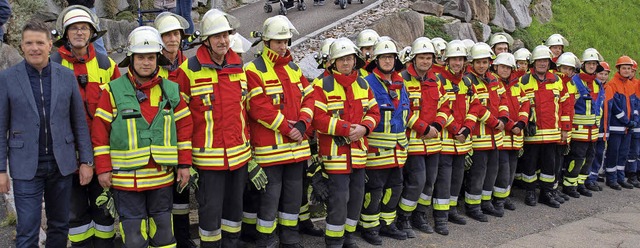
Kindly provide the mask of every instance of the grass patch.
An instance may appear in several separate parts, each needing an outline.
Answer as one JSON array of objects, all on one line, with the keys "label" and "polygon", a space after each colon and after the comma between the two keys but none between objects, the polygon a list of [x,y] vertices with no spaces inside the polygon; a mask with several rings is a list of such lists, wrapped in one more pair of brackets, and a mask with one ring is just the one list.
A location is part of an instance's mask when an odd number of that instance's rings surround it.
[{"label": "grass patch", "polygon": [[425,16],[424,19],[424,25],[425,23],[424,32],[424,36],[429,38],[440,37],[446,40],[450,40],[453,38],[445,32],[444,28],[444,24],[448,23],[444,20],[440,18],[432,16]]},{"label": "grass patch", "polygon": [[619,0],[564,0],[553,2],[552,8],[553,12],[553,19],[548,23],[544,25],[535,20],[527,30],[533,44],[526,44],[531,49],[552,34],[557,33],[561,34],[568,39],[570,45],[564,50],[573,52],[580,57],[584,49],[592,47],[597,49],[611,65],[620,56],[626,54],[637,60],[640,60],[640,44],[637,40],[637,35],[640,31],[640,6],[637,1]]},{"label": "grass patch", "polygon": [[0,227],[2,227],[15,226],[17,222],[17,218],[16,218],[15,214],[11,213],[8,212],[5,219],[1,222],[0,223]]}]

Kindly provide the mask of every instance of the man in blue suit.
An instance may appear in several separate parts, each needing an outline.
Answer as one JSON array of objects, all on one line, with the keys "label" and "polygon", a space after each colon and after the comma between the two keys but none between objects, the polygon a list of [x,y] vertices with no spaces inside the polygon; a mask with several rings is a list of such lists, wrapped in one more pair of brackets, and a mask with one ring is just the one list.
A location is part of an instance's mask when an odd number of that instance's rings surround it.
[{"label": "man in blue suit", "polygon": [[46,247],[66,247],[69,224],[69,206],[72,182],[71,174],[78,170],[80,161],[80,183],[87,185],[92,177],[93,156],[88,128],[84,115],[84,107],[73,72],[55,63],[50,63],[49,56],[52,44],[48,29],[42,22],[32,21],[23,26],[20,48],[26,60],[0,73],[0,145],[0,193],[6,193],[9,189],[9,182],[7,174],[7,160],[13,183],[17,216],[17,228],[16,247],[38,247],[38,238],[41,216],[42,196],[45,200],[47,220],[47,236]]}]

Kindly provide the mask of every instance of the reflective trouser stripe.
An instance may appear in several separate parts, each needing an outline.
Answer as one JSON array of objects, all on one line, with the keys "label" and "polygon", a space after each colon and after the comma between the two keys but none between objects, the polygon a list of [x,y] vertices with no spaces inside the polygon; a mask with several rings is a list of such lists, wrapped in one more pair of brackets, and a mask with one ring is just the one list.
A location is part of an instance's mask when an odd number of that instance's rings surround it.
[{"label": "reflective trouser stripe", "polygon": [[563,184],[565,186],[577,186],[577,182],[578,178],[576,177],[564,177]]},{"label": "reflective trouser stripe", "polygon": [[300,221],[305,221],[309,219],[310,218],[309,207],[309,202],[307,201],[308,202],[300,207],[300,212],[299,217],[298,217]]},{"label": "reflective trouser stripe", "polygon": [[555,176],[553,175],[549,175],[541,173],[540,173],[539,177],[540,181],[549,183],[553,183],[555,180]]},{"label": "reflective trouser stripe", "polygon": [[297,225],[298,218],[298,214],[293,214],[282,212],[278,212],[278,224],[285,226],[290,226],[292,227]]},{"label": "reflective trouser stripe", "polygon": [[589,175],[579,174],[578,177],[577,181],[579,185],[585,184],[584,183],[587,179]]},{"label": "reflective trouser stripe", "polygon": [[212,231],[208,231],[204,230],[201,228],[199,228],[199,232],[200,238],[202,241],[211,242],[217,241],[221,239],[221,229],[219,229]]},{"label": "reflective trouser stripe", "polygon": [[347,218],[345,224],[345,230],[348,232],[354,232],[356,231],[356,227],[359,221]]},{"label": "reflective trouser stripe", "polygon": [[103,239],[109,239],[115,237],[115,224],[112,224],[108,226],[102,225],[95,223],[94,222],[94,226],[95,234],[94,232],[95,237]]},{"label": "reflective trouser stripe", "polygon": [[482,200],[487,201],[487,200],[491,200],[492,195],[492,191],[488,191],[484,190],[482,192]]},{"label": "reflective trouser stripe", "polygon": [[480,204],[481,202],[482,195],[474,195],[467,192],[465,192],[465,203],[469,204],[474,205]]},{"label": "reflective trouser stripe", "polygon": [[334,237],[338,238],[344,236],[344,225],[336,225],[326,224],[326,228],[325,233],[327,237]]},{"label": "reflective trouser stripe", "polygon": [[221,219],[221,230],[230,233],[239,233],[241,230],[241,226],[242,222],[240,221],[233,221],[225,219]]},{"label": "reflective trouser stripe", "polygon": [[450,199],[442,199],[434,198],[433,201],[433,209],[436,210],[449,210],[450,208]]},{"label": "reflective trouser stripe", "polygon": [[458,196],[451,196],[450,199],[450,207],[456,207],[458,204]]},{"label": "reflective trouser stripe", "polygon": [[391,211],[393,212],[381,212],[380,215],[380,219],[385,222],[386,225],[391,225],[395,219],[396,217],[396,211]]},{"label": "reflective trouser stripe", "polygon": [[493,196],[497,198],[505,198],[509,196],[510,194],[510,188],[511,186],[506,187],[508,188],[502,188],[494,186],[493,192]]},{"label": "reflective trouser stripe", "polygon": [[256,230],[261,233],[272,234],[276,227],[276,222],[275,220],[269,221],[258,218],[257,220],[256,229]]},{"label": "reflective trouser stripe", "polygon": [[94,236],[94,223],[93,221],[89,223],[81,226],[70,228],[69,227],[68,236],[70,241],[73,242],[81,242],[93,236]]},{"label": "reflective trouser stripe", "polygon": [[399,207],[404,211],[407,212],[411,212],[415,210],[417,206],[417,202],[406,199],[403,197],[402,197],[399,203]]},{"label": "reflective trouser stripe", "polygon": [[174,203],[173,205],[172,214],[177,215],[188,215],[189,213],[189,204],[176,204]]},{"label": "reflective trouser stripe", "polygon": [[379,219],[380,221],[380,214],[375,214],[371,215],[361,214],[361,219],[359,223],[363,228],[371,228],[379,226],[380,224]]},{"label": "reflective trouser stripe", "polygon": [[431,204],[431,202],[432,196],[421,193],[419,198],[418,203],[425,206],[430,206]]},{"label": "reflective trouser stripe", "polygon": [[257,213],[253,213],[243,212],[242,222],[247,224],[251,224],[255,225],[257,222]]}]

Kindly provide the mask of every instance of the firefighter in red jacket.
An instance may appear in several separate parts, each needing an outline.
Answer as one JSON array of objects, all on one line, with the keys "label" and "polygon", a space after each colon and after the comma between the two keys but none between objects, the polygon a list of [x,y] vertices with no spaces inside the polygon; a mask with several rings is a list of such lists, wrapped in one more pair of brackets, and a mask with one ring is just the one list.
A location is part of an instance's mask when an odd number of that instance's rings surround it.
[{"label": "firefighter in red jacket", "polygon": [[242,58],[230,49],[230,34],[236,27],[236,18],[218,10],[214,9],[207,12],[200,23],[202,44],[198,49],[195,56],[188,58],[177,70],[176,77],[182,92],[187,100],[194,124],[192,143],[193,164],[199,171],[197,199],[199,203],[199,234],[202,247],[237,247],[241,228],[243,200],[242,196],[247,177],[247,163],[251,156],[245,104],[248,91],[245,72],[242,68]]},{"label": "firefighter in red jacket", "polygon": [[529,72],[529,61],[531,54],[531,53],[528,49],[524,48],[521,48],[516,51],[513,54],[516,61],[517,69],[517,71],[521,71],[523,73],[519,75],[521,76],[525,73]]},{"label": "firefighter in red jacket", "polygon": [[[434,231],[427,221],[426,213],[429,207],[433,206],[433,216],[437,233],[444,235],[448,234],[446,213],[449,209],[449,195],[448,188],[451,176],[451,168],[438,166],[441,147],[440,133],[447,124],[450,112],[448,99],[444,97],[445,93],[433,67],[435,62],[436,52],[430,40],[424,37],[420,37],[412,43],[409,58],[410,62],[406,70],[401,73],[408,94],[412,112],[406,133],[409,139],[408,155],[407,162],[403,170],[404,182],[404,188],[399,205],[398,228],[404,231],[413,227],[428,234]],[[445,188],[448,192],[442,192]]]},{"label": "firefighter in red jacket", "polygon": [[341,38],[333,42],[329,50],[329,68],[330,74],[314,83],[315,105],[315,117],[312,124],[318,130],[319,153],[324,163],[324,171],[328,176],[328,182],[329,196],[327,200],[327,212],[325,237],[326,247],[357,247],[353,234],[355,232],[364,198],[365,176],[365,171],[368,142],[366,135],[372,131],[379,121],[380,117],[379,110],[372,91],[365,80],[359,77],[358,68],[364,65],[364,60],[359,57],[357,48],[349,39]]},{"label": "firefighter in red jacket", "polygon": [[106,188],[113,187],[114,200],[120,219],[120,231],[125,247],[172,246],[176,245],[172,229],[172,219],[171,215],[174,177],[174,170],[180,184],[185,185],[189,182],[189,168],[191,164],[191,147],[192,121],[188,107],[180,95],[179,86],[175,83],[157,76],[162,48],[162,41],[158,32],[152,27],[145,26],[134,29],[129,36],[128,52],[123,64],[129,65],[127,74],[109,83],[102,92],[92,126],[92,140],[96,162],[96,171],[101,186]]},{"label": "firefighter in red jacket", "polygon": [[178,67],[187,59],[183,54],[181,49],[183,44],[182,41],[189,38],[190,34],[185,33],[190,26],[186,19],[176,14],[169,12],[163,12],[157,16],[154,22],[154,25],[161,35],[164,45],[162,55],[172,64],[160,67],[159,76],[163,77],[175,82]]},{"label": "firefighter in red jacket", "polygon": [[365,77],[370,73],[364,69],[371,61],[373,56],[373,46],[374,44],[380,36],[375,30],[370,29],[366,29],[359,32],[356,38],[356,44],[360,51],[365,61],[365,65],[359,70],[361,77]]},{"label": "firefighter in red jacket", "polygon": [[470,53],[472,70],[462,78],[465,85],[474,85],[476,98],[483,107],[477,116],[478,120],[472,132],[472,146],[473,152],[471,156],[472,164],[467,172],[465,198],[466,213],[469,217],[482,222],[488,222],[486,214],[501,217],[500,213],[496,211],[491,201],[494,186],[499,168],[498,149],[502,147],[504,126],[508,123],[508,109],[506,100],[504,96],[505,90],[496,77],[488,70],[494,54],[490,47],[484,43],[477,43],[471,49]]},{"label": "firefighter in red jacket", "polygon": [[245,67],[248,84],[248,113],[250,117],[249,123],[251,134],[251,143],[255,152],[254,159],[264,169],[269,180],[265,191],[261,193],[256,227],[259,234],[256,246],[261,247],[273,247],[276,243],[274,231],[278,223],[280,240],[283,247],[300,247],[301,237],[297,230],[298,218],[302,195],[302,178],[304,165],[310,157],[309,143],[304,134],[309,127],[313,118],[314,99],[313,94],[313,86],[308,83],[301,70],[293,61],[288,47],[292,37],[297,31],[286,17],[279,15],[265,20],[261,37],[264,47],[261,55]]},{"label": "firefighter in red jacket", "polygon": [[443,72],[445,68],[446,64],[445,57],[444,53],[447,46],[447,42],[443,39],[439,37],[434,37],[431,41],[433,45],[436,52],[436,59],[434,64],[433,67],[434,72],[439,74]]},{"label": "firefighter in red jacket", "polygon": [[[51,55],[51,60],[73,70],[78,80],[79,89],[84,102],[87,122],[90,128],[97,105],[102,86],[110,81],[119,77],[120,73],[116,66],[115,62],[105,55],[96,52],[93,46],[93,42],[105,33],[99,30],[98,26],[99,20],[91,11],[83,6],[72,5],[62,11],[57,22],[57,28],[62,36],[55,44],[60,48]],[[113,247],[113,240],[115,236],[114,218],[95,205],[96,198],[104,191],[98,182],[96,174],[92,179],[93,169],[89,166],[83,165],[74,177],[72,191],[69,227],[69,238],[72,247]],[[91,181],[80,180],[85,176]]]},{"label": "firefighter in red jacket", "polygon": [[552,62],[556,63],[560,55],[564,53],[564,48],[569,45],[569,43],[562,35],[558,34],[551,34],[553,35],[549,36],[547,40],[545,40],[544,45],[548,47],[552,53]]},{"label": "firefighter in red jacket", "polygon": [[494,72],[505,91],[503,95],[506,99],[506,104],[509,114],[509,118],[506,124],[503,133],[503,146],[499,148],[499,167],[497,176],[493,190],[493,203],[495,210],[498,215],[503,215],[504,209],[515,210],[515,204],[510,201],[509,197],[514,179],[518,162],[518,157],[522,156],[523,136],[523,130],[528,121],[530,105],[529,101],[518,82],[523,72],[518,70],[515,58],[511,53],[503,53],[498,55],[492,64]]},{"label": "firefighter in red jacket", "polygon": [[[558,142],[566,141],[567,135],[564,128],[565,122],[561,122],[561,107],[568,97],[563,88],[562,81],[558,76],[548,71],[555,64],[551,61],[552,53],[546,46],[541,45],[535,48],[530,59],[531,71],[520,78],[520,83],[522,88],[531,102],[529,121],[525,129],[524,152],[521,163],[523,184],[526,190],[525,203],[531,206],[536,206],[535,183],[539,179],[535,171],[540,170],[540,196],[539,201],[552,207],[558,208],[560,204],[553,196],[553,186],[555,179],[555,154]],[[570,122],[565,125],[570,129]],[[563,132],[561,132],[561,124],[563,124]]]}]

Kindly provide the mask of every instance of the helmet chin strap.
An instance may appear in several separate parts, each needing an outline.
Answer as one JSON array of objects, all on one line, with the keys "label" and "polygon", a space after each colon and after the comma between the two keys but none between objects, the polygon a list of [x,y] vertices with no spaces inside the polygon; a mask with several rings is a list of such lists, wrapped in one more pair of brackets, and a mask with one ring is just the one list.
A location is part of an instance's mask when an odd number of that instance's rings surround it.
[{"label": "helmet chin strap", "polygon": [[[130,63],[129,68],[134,74],[134,76],[142,78],[147,78],[145,77],[140,75],[140,73],[135,69],[134,62],[134,56],[130,56]],[[146,77],[151,78],[158,73],[159,68],[160,67],[156,64],[156,67],[154,71],[148,76]],[[156,63],[157,63],[158,60],[158,56],[162,56],[158,53],[156,56]],[[136,83],[138,83],[137,81]]]}]

